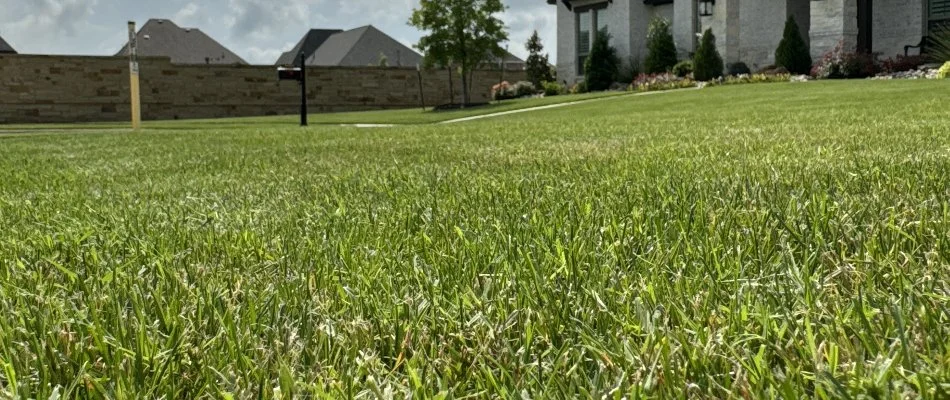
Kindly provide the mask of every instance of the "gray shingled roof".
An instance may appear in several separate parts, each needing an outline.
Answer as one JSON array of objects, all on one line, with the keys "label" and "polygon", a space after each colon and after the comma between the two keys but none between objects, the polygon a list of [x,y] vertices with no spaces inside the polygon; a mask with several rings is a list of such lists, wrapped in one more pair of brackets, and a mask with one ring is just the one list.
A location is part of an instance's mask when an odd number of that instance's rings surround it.
[{"label": "gray shingled roof", "polygon": [[[159,19],[151,19],[141,28],[137,34],[138,55],[143,57],[152,56],[170,57],[172,62],[178,64],[217,64],[221,65],[248,64],[243,59],[198,29],[192,28],[181,28],[171,21]],[[127,42],[116,55],[120,56],[127,55]]]},{"label": "gray shingled roof", "polygon": [[[503,58],[505,64],[524,64],[525,62],[524,60],[511,53],[506,51],[506,53]],[[498,57],[492,57],[495,63],[498,63],[499,61]]]},{"label": "gray shingled roof", "polygon": [[311,29],[297,44],[293,49],[282,54],[274,65],[287,65],[296,64],[299,52],[303,49],[305,55],[305,59],[310,57],[331,35],[343,32],[343,30],[335,29]]},{"label": "gray shingled roof", "polygon": [[422,56],[410,48],[406,46],[372,26],[370,25],[331,35],[307,60],[307,65],[316,66],[360,66],[375,65],[379,62],[381,53],[386,56],[389,66],[415,66],[422,62]]},{"label": "gray shingled roof", "polygon": [[17,52],[5,41],[4,41],[2,37],[0,37],[0,54],[17,54]]}]

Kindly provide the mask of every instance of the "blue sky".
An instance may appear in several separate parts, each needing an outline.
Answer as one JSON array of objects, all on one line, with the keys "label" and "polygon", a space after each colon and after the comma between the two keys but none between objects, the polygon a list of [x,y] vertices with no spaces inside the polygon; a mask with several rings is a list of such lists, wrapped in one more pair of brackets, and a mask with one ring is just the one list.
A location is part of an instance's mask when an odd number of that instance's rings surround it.
[{"label": "blue sky", "polygon": [[[140,26],[150,18],[169,19],[184,27],[199,28],[251,63],[272,64],[282,52],[291,48],[309,28],[349,29],[371,24],[408,45],[413,45],[422,34],[405,23],[419,0],[0,0],[0,35],[19,52],[33,54],[111,55],[118,51],[127,39],[126,22],[134,19]],[[523,45],[533,30],[537,29],[553,62],[556,48],[556,8],[541,0],[504,0],[509,8],[502,18],[508,26],[511,52],[523,57],[527,54]]]}]

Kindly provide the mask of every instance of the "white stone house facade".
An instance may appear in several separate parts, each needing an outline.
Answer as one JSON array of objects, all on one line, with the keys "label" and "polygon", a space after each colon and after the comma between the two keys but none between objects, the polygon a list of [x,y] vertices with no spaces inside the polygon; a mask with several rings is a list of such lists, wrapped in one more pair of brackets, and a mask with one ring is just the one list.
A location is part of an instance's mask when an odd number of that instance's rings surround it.
[{"label": "white stone house facade", "polygon": [[939,24],[950,23],[950,0],[706,0],[704,6],[711,5],[711,13],[700,14],[702,0],[545,0],[552,6],[557,6],[557,58],[558,80],[570,83],[582,80],[582,63],[598,30],[605,27],[612,37],[611,44],[623,59],[643,60],[647,57],[646,40],[648,24],[653,17],[662,17],[672,22],[673,33],[681,60],[690,57],[698,43],[697,35],[709,28],[716,35],[718,49],[726,64],[745,62],[753,71],[774,64],[774,52],[782,38],[785,21],[790,16],[795,18],[815,60],[841,43],[850,51],[864,51],[883,58],[904,54],[905,46],[916,45]]}]

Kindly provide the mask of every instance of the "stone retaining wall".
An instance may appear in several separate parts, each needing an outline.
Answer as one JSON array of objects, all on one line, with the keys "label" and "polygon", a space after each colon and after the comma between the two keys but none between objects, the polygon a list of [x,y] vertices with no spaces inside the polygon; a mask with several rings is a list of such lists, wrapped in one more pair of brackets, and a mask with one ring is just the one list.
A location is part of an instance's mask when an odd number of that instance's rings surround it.
[{"label": "stone retaining wall", "polygon": [[[129,91],[128,60],[122,57],[0,55],[0,123],[28,123],[124,121],[129,119]],[[294,114],[299,112],[299,84],[290,81],[278,82],[275,66],[231,66],[175,65],[167,58],[145,58],[140,61],[143,119],[150,120],[208,118]],[[308,67],[308,100],[311,112],[328,112],[420,107],[421,103],[418,77],[415,68],[341,67]],[[423,91],[427,106],[450,103],[449,78],[447,70],[422,71]],[[501,80],[501,71],[477,71],[471,100],[478,102],[488,101],[490,87]],[[505,71],[505,79],[511,81],[526,79],[524,72]],[[461,84],[457,76],[453,79],[455,98],[459,96]]]}]

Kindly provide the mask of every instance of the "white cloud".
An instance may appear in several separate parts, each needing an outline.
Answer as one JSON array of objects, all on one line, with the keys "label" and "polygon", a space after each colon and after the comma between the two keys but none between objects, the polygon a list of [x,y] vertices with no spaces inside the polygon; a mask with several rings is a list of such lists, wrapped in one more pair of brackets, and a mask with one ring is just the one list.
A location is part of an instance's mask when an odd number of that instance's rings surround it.
[{"label": "white cloud", "polygon": [[[20,52],[30,53],[110,55],[123,45],[125,20],[137,20],[142,23],[149,18],[168,18],[183,26],[199,28],[250,62],[271,64],[279,53],[294,45],[309,28],[329,28],[348,29],[371,24],[407,45],[415,44],[422,33],[406,24],[413,8],[418,6],[418,0],[169,0],[162,1],[135,0],[0,0],[0,34]],[[503,17],[509,28],[510,38],[509,49],[517,55],[525,57],[524,43],[535,28],[539,30],[547,52],[553,53],[556,49],[556,8],[540,0],[504,0],[510,8]]]},{"label": "white cloud", "polygon": [[[258,47],[250,47],[245,49],[246,59],[250,64],[268,65],[273,64],[285,50],[281,50],[280,48],[267,48],[263,49]],[[294,45],[292,45],[286,49],[289,50]]]},{"label": "white cloud", "polygon": [[200,6],[194,3],[189,3],[173,15],[172,20],[179,24],[187,25],[195,21],[195,17],[200,13]]},{"label": "white cloud", "polygon": [[512,7],[500,18],[505,22],[509,32],[509,51],[522,58],[526,58],[528,54],[525,44],[535,30],[539,32],[545,52],[551,54],[551,60],[555,60],[556,42],[556,15],[554,7],[549,6],[539,1],[537,5],[532,7],[519,7]]},{"label": "white cloud", "polygon": [[63,52],[76,52],[75,48],[67,42],[92,34],[103,32],[103,27],[93,23],[98,0],[37,0],[26,2],[16,2],[8,5],[4,0],[4,17],[0,25],[0,31],[4,31],[4,37],[17,44],[19,51],[26,53]]}]

